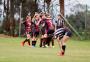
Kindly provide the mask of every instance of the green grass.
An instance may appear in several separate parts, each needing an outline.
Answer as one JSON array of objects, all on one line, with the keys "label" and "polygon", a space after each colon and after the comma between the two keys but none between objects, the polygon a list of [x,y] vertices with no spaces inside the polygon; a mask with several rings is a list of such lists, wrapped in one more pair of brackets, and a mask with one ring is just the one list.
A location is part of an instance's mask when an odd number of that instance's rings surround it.
[{"label": "green grass", "polygon": [[38,47],[39,43],[39,41],[36,48],[31,48],[26,45],[25,46],[25,47],[20,46],[20,42],[24,40],[24,38],[0,38],[0,62],[90,62],[90,42],[88,41],[84,41],[70,40],[69,41],[67,44],[67,47],[65,56],[61,57],[56,55],[56,54],[59,50],[59,48],[57,42],[55,42],[55,48],[40,48]]}]

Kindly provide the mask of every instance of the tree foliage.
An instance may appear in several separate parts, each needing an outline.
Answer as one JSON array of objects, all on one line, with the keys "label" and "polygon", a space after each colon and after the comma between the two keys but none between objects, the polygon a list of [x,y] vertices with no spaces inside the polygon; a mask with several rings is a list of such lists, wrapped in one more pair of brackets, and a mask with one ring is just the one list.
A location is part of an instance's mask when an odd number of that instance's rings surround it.
[{"label": "tree foliage", "polygon": [[[89,33],[90,29],[90,12],[88,10],[87,15],[87,17],[85,14],[87,13],[85,12],[78,12],[75,14],[73,14],[69,16],[67,16],[67,18],[70,23],[78,32],[78,33],[84,37],[86,37],[86,39],[90,37],[89,34],[90,36],[90,31]],[[88,18],[85,19],[85,16]],[[85,21],[86,23],[86,28],[85,25]]]},{"label": "tree foliage", "polygon": [[[24,20],[25,18],[28,15],[29,11],[31,14],[33,16],[35,12],[37,11],[37,4],[36,4],[36,0],[4,0],[4,10],[6,14],[6,16],[3,22],[3,30],[4,30],[4,32],[5,32],[11,35],[14,35],[15,31],[16,28],[14,27],[19,26],[16,24],[18,21],[17,21],[14,18],[15,13],[18,13],[20,15],[20,6],[22,6],[22,8],[21,8],[21,16]],[[6,3],[8,3],[6,4]],[[1,0],[0,0],[1,1]],[[22,4],[22,5],[21,5]]]}]

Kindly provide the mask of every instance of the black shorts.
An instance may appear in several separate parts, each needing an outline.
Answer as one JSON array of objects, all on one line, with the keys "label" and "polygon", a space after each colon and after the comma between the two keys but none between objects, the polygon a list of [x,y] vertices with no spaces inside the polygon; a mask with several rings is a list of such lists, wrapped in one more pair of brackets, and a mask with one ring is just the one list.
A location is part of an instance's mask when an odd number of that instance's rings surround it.
[{"label": "black shorts", "polygon": [[47,33],[48,37],[53,37],[54,35],[54,30],[49,29]]},{"label": "black shorts", "polygon": [[72,32],[71,31],[68,31],[64,32],[60,37],[59,35],[59,39],[62,39],[64,35],[70,37],[72,36]]},{"label": "black shorts", "polygon": [[48,34],[53,34],[54,32],[54,30],[48,29],[47,35]]},{"label": "black shorts", "polygon": [[34,28],[33,30],[32,28],[31,37],[35,37],[39,36],[39,31],[38,31]]},{"label": "black shorts", "polygon": [[67,31],[65,34],[66,36],[71,37],[72,36],[72,32],[71,31]]},{"label": "black shorts", "polygon": [[41,35],[44,35],[45,33],[45,28],[42,28],[41,31]]},{"label": "black shorts", "polygon": [[35,31],[37,32],[32,32],[31,35],[31,37],[38,37],[39,35],[39,31]]},{"label": "black shorts", "polygon": [[62,28],[60,28],[56,30],[54,34],[56,35],[54,36],[61,38],[59,39],[63,38],[64,34],[65,35],[69,37],[70,37],[72,36],[72,32],[68,29]]},{"label": "black shorts", "polygon": [[36,31],[35,33],[35,37],[38,37],[39,35],[39,31]]}]

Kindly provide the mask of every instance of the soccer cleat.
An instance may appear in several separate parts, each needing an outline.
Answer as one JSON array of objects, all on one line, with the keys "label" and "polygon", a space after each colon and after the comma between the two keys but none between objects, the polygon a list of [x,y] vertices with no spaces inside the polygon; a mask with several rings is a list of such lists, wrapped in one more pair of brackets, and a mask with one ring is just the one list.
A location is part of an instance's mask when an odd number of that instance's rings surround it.
[{"label": "soccer cleat", "polygon": [[55,48],[55,46],[52,46],[52,48]]},{"label": "soccer cleat", "polygon": [[48,45],[45,45],[46,48],[48,48]]},{"label": "soccer cleat", "polygon": [[61,56],[64,56],[64,53],[66,52],[62,51],[61,54]]},{"label": "soccer cleat", "polygon": [[64,53],[66,52],[62,51],[60,53],[60,51],[56,54],[59,56],[64,56]]},{"label": "soccer cleat", "polygon": [[21,46],[24,46],[24,42],[21,42]]},{"label": "soccer cleat", "polygon": [[45,46],[42,46],[43,49]]},{"label": "soccer cleat", "polygon": [[35,48],[35,46],[32,46],[32,48]]}]

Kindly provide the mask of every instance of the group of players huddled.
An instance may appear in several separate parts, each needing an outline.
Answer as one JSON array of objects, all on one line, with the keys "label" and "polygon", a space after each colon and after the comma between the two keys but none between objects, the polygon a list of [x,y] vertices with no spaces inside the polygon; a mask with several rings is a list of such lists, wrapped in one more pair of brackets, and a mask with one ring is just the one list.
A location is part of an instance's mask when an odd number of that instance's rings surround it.
[{"label": "group of players huddled", "polygon": [[[25,27],[26,40],[25,38],[24,42],[23,40],[21,44],[23,47],[26,42],[27,42],[29,46],[35,47],[37,42],[38,38],[40,38],[40,45],[39,46],[44,48],[48,47],[52,47],[50,45],[51,42],[52,44],[53,49],[54,47],[54,38],[58,38],[57,39],[59,46],[61,49],[58,53],[57,55],[64,55],[65,51],[66,45],[67,40],[70,38],[72,33],[71,32],[69,28],[68,28],[64,25],[64,21],[61,16],[62,15],[58,15],[56,23],[56,25],[53,24],[52,20],[51,15],[43,13],[35,13],[34,17],[32,19],[30,15],[27,16],[25,21],[23,23]],[[32,40],[31,44],[30,41],[30,40]]]}]

